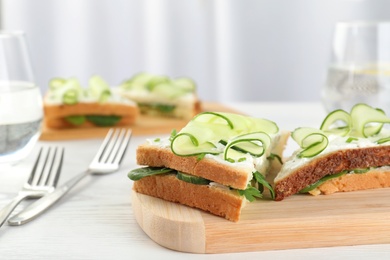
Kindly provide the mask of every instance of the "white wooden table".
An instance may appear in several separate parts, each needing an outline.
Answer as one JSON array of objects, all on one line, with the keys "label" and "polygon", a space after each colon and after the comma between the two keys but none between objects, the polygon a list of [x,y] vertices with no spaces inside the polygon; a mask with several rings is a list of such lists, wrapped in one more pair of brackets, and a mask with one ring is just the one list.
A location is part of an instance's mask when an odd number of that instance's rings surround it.
[{"label": "white wooden table", "polygon": [[[132,183],[127,177],[128,171],[136,166],[135,161],[135,148],[144,141],[146,137],[133,137],[127,155],[119,172],[105,176],[92,176],[84,180],[64,198],[47,212],[35,220],[22,226],[16,227],[5,225],[0,228],[0,259],[154,259],[232,259],[306,259],[314,257],[318,259],[384,259],[390,257],[390,245],[373,245],[270,251],[213,255],[200,255],[177,252],[162,247],[154,242],[140,229],[133,215],[130,198]],[[230,106],[251,115],[271,119],[277,122],[281,128],[292,130],[296,127],[304,125],[318,126],[325,114],[320,103],[237,103]],[[86,168],[100,144],[102,139],[91,140],[51,142],[40,142],[40,144],[53,144],[65,146],[66,151],[63,172],[60,180],[60,184]],[[35,149],[32,155],[16,167],[6,169],[0,168],[0,207],[4,206],[7,202],[13,198],[26,180],[38,149]],[[20,210],[28,204],[23,203],[16,210]],[[288,147],[287,152],[292,149]]]}]

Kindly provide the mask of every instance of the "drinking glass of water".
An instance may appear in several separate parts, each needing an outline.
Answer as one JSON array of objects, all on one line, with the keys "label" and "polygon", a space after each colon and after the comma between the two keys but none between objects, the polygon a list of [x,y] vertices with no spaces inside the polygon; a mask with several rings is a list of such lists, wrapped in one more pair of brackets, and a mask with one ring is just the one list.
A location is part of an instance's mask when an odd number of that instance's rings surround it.
[{"label": "drinking glass of water", "polygon": [[40,90],[35,83],[25,35],[22,31],[0,31],[0,165],[11,165],[20,161],[28,155],[39,138],[43,115],[42,100]]},{"label": "drinking glass of water", "polygon": [[365,103],[385,110],[386,114],[390,116],[390,21],[372,22],[367,22],[358,21],[354,22],[341,22],[336,24],[333,36],[330,64],[329,64],[326,83],[322,90],[322,100],[326,110],[330,111],[341,108],[349,112],[352,106],[357,103]]}]

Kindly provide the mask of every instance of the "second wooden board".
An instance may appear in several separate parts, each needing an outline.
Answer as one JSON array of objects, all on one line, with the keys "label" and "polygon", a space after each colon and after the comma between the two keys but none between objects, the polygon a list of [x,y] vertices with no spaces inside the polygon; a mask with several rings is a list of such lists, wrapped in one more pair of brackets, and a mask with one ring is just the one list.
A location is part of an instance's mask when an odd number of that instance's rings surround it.
[{"label": "second wooden board", "polygon": [[[189,120],[151,116],[141,115],[135,125],[129,126],[132,129],[133,135],[144,135],[169,134],[174,129],[179,130],[187,124]],[[43,127],[40,139],[45,141],[62,140],[97,138],[104,137],[110,128],[110,127],[81,128],[61,129],[62,130],[50,129]],[[206,103],[208,102],[202,104],[202,111],[209,111],[230,112],[237,113],[236,111],[226,106],[216,103]]]}]

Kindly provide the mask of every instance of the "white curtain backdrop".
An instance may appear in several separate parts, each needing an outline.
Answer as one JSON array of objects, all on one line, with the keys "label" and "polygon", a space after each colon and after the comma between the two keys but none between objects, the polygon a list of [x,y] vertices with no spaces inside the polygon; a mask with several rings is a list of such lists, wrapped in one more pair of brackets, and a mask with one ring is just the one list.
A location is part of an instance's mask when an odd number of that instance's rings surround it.
[{"label": "white curtain backdrop", "polygon": [[341,20],[364,19],[390,19],[390,0],[232,0],[44,0],[0,0],[1,27],[7,30],[18,29],[26,31],[37,81],[44,92],[51,77],[78,77],[85,85],[90,75],[99,74],[111,84],[116,85],[140,71],[166,74],[172,77],[189,76],[198,83],[199,95],[204,100],[229,101],[319,101],[330,51],[330,40],[334,22]]}]

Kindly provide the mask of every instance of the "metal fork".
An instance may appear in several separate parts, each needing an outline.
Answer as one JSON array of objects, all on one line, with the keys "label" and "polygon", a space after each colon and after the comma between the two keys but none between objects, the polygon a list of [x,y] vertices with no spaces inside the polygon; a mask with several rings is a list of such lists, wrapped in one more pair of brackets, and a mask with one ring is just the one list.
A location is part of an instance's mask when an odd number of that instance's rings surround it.
[{"label": "metal fork", "polygon": [[39,198],[43,196],[48,193],[52,192],[55,188],[58,182],[63,160],[64,152],[63,148],[42,147],[40,150],[31,172],[28,180],[23,186],[21,190],[15,198],[7,205],[0,211],[0,228],[12,212],[20,202],[27,198]]},{"label": "metal fork", "polygon": [[53,192],[45,196],[38,201],[32,204],[21,213],[8,220],[9,225],[22,225],[32,220],[37,217],[61,198],[72,188],[85,177],[91,174],[95,175],[100,173],[100,175],[114,172],[118,170],[129,143],[131,136],[131,129],[110,129],[106,136],[97,153],[86,171],[74,177],[58,188]]}]

